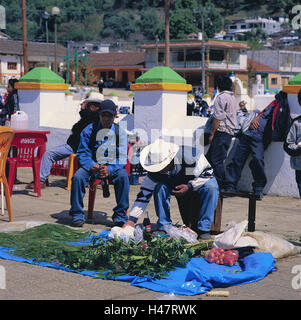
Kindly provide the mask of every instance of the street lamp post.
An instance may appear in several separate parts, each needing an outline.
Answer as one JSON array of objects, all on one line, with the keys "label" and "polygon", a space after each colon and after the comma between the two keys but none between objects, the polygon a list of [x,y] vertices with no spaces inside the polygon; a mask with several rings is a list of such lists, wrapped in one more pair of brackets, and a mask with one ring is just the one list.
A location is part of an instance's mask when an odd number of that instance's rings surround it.
[{"label": "street lamp post", "polygon": [[204,94],[206,91],[206,74],[205,67],[206,69],[205,62],[205,48],[204,29],[204,13],[208,12],[208,10],[207,9],[204,9],[200,10],[193,10],[195,14],[200,13],[201,13],[201,26],[202,42],[201,46],[202,62],[202,93]]},{"label": "street lamp post", "polygon": [[48,29],[48,25],[49,13],[46,11],[45,11],[42,16],[45,21],[46,36],[47,50],[47,55],[48,69],[50,66],[49,49],[49,42]]},{"label": "street lamp post", "polygon": [[52,14],[54,17],[54,25],[55,41],[55,64],[54,68],[56,73],[58,72],[57,63],[57,20],[56,20],[58,15],[60,14],[60,9],[57,7],[53,7],[52,10]]}]

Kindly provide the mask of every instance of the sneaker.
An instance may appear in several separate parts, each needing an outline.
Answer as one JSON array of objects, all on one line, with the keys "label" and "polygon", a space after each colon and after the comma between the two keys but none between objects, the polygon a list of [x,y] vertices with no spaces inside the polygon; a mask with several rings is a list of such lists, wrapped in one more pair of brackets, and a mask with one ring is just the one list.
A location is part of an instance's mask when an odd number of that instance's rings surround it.
[{"label": "sneaker", "polygon": [[262,200],[264,196],[262,191],[254,191],[254,194],[257,201],[261,201]]},{"label": "sneaker", "polygon": [[74,227],[82,227],[84,225],[85,221],[84,219],[78,219],[76,220],[72,220],[71,226],[72,225]]},{"label": "sneaker", "polygon": [[198,233],[198,240],[210,240],[211,238],[210,232],[206,231],[199,230]]}]

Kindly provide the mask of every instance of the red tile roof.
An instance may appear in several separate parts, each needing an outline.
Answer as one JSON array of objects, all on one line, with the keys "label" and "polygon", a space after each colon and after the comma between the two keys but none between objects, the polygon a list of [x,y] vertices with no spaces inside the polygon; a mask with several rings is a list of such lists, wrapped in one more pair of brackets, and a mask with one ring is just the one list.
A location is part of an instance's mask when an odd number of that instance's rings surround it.
[{"label": "red tile roof", "polygon": [[[245,49],[249,49],[249,46],[244,42],[220,40],[209,40],[205,42],[205,46],[216,47],[224,48]],[[175,41],[170,41],[170,46],[171,48],[184,47],[196,47],[200,48],[203,41],[199,40],[173,40]],[[147,43],[149,44],[144,44],[140,47],[144,49],[153,48],[157,47],[155,43]],[[158,45],[159,48],[165,47],[165,42],[159,42]]]},{"label": "red tile roof", "polygon": [[109,66],[107,67],[116,66],[144,66],[145,58],[145,53],[143,52],[119,52],[115,53],[94,53],[88,54],[88,62],[91,68],[92,67],[104,67]]},{"label": "red tile roof", "polygon": [[256,69],[256,72],[271,73],[279,73],[280,71],[269,66],[261,63],[257,61],[253,60],[249,58],[248,57],[247,63],[249,67],[250,64],[255,71]]}]

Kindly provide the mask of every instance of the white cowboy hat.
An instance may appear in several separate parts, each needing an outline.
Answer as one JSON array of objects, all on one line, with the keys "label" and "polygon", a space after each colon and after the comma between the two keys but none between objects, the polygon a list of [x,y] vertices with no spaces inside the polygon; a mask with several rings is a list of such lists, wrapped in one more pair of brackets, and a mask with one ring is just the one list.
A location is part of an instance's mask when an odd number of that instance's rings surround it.
[{"label": "white cowboy hat", "polygon": [[140,154],[140,163],[143,168],[147,171],[152,172],[158,172],[165,168],[175,157],[179,150],[179,146],[173,143],[164,141],[163,139],[158,139],[151,144],[143,148]]},{"label": "white cowboy hat", "polygon": [[88,97],[83,101],[88,102],[93,102],[98,103],[100,104],[103,100],[104,102],[104,96],[100,93],[95,92],[91,92]]}]

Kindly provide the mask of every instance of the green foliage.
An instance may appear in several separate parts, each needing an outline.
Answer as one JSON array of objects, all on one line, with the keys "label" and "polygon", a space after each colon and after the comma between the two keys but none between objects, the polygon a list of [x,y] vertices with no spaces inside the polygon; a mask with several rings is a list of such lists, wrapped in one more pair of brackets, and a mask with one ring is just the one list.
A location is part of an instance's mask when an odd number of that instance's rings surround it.
[{"label": "green foliage", "polygon": [[106,240],[98,236],[94,235],[92,242],[86,244],[82,243],[73,244],[69,241],[84,241],[92,233],[85,231],[80,231],[71,229],[62,225],[55,225],[45,224],[24,231],[5,233],[0,233],[0,246],[10,247],[10,253],[26,258],[32,258],[36,261],[42,261],[51,263],[55,263],[74,270],[92,270],[97,272],[101,278],[109,278],[121,275],[146,276],[154,278],[160,278],[166,276],[168,271],[172,270],[176,267],[184,267],[191,257],[199,253],[203,250],[208,250],[213,243],[186,244],[184,239],[178,240],[162,237],[155,237],[148,233],[143,234],[145,240],[138,242],[131,240],[128,243],[120,239],[115,239]]},{"label": "green foliage", "polygon": [[[112,40],[136,38],[142,40],[153,40],[156,34],[160,36],[161,41],[164,36],[164,0],[41,0],[27,1],[27,14],[28,40],[45,40],[45,22],[42,18],[42,12],[47,11],[50,15],[48,24],[49,30],[49,41],[54,42],[54,19],[51,15],[52,6],[58,6],[62,13],[57,17],[58,27],[58,41],[64,44],[69,40],[77,41],[82,40],[95,40],[100,41],[108,37]],[[265,7],[264,14],[281,14],[285,13],[291,15],[291,10],[294,5],[300,4],[301,0],[227,0],[172,0],[170,4],[170,39],[186,38],[188,33],[201,31],[201,22],[200,13],[193,14],[193,11],[205,8],[208,12],[204,14],[204,26],[206,38],[211,38],[223,28],[223,19],[227,19],[227,15],[232,15],[242,11],[260,13],[261,6]],[[1,4],[6,8],[7,28],[6,32],[14,39],[22,39],[22,14],[19,0],[2,0]]]}]

